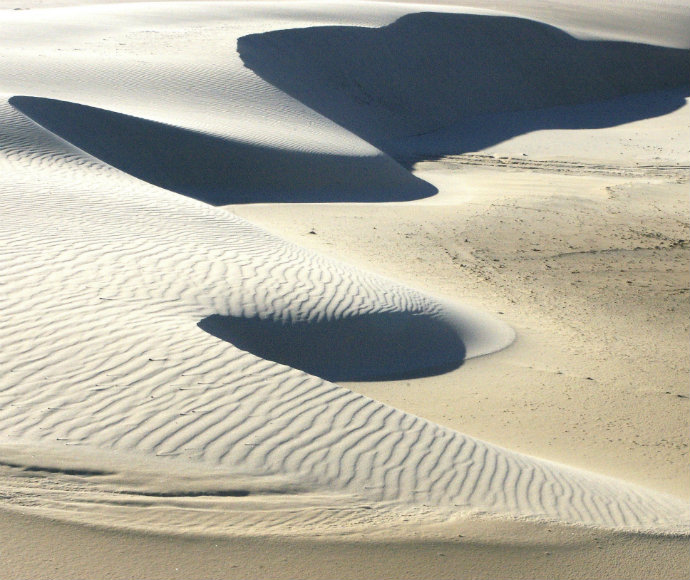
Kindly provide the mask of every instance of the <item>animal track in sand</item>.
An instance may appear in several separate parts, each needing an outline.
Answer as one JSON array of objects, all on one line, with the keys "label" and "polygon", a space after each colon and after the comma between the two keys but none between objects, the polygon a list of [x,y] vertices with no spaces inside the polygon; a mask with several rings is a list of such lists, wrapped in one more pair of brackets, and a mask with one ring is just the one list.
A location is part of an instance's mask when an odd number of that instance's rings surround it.
[{"label": "animal track in sand", "polygon": [[[433,163],[449,169],[457,169],[468,166],[484,167],[493,169],[497,169],[578,175],[600,175],[636,178],[641,177],[658,177],[684,183],[688,181],[690,169],[690,165],[676,164],[652,164],[648,163],[620,164],[591,163],[579,161],[551,160],[535,159],[524,157],[515,157],[487,155],[466,153],[464,154],[442,156]],[[423,168],[427,157],[410,157],[405,159],[406,163]]]}]

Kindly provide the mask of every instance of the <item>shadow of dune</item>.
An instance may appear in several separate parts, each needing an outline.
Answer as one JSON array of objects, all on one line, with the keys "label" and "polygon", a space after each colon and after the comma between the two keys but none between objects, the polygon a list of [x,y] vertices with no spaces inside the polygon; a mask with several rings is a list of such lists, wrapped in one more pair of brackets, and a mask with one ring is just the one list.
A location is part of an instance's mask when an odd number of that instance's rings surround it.
[{"label": "shadow of dune", "polygon": [[683,88],[624,96],[613,100],[580,105],[555,107],[547,109],[477,115],[435,132],[400,139],[388,146],[388,153],[404,166],[410,167],[417,161],[439,158],[445,155],[479,151],[520,135],[542,130],[593,129],[610,127],[652,117],[665,115],[684,105],[688,91]]},{"label": "shadow of dune", "polygon": [[[265,80],[394,157],[397,139],[428,133],[480,116],[475,126],[465,126],[464,131],[487,131],[481,145],[487,146],[544,126],[538,112],[508,123],[505,119],[492,127],[490,114],[530,111],[616,99],[630,94],[665,90],[688,85],[689,51],[627,42],[579,40],[554,27],[522,18],[464,14],[419,13],[404,16],[390,25],[379,28],[332,26],[282,30],[244,36],[238,40],[238,51],[245,65]],[[569,117],[551,113],[549,128],[559,126],[562,118],[569,128],[589,128],[609,126],[670,112],[685,104],[682,94],[657,95],[649,108],[633,106],[607,118],[601,115]],[[459,153],[473,148],[459,137],[447,153]]]},{"label": "shadow of dune", "polygon": [[137,178],[162,188],[215,205],[267,202],[320,202],[339,201],[362,202],[405,201],[431,196],[438,191],[432,186],[415,177],[385,154],[366,157],[328,155],[275,148],[223,138],[141,118],[71,102],[30,96],[15,96],[10,99],[11,105],[40,125],[89,154]]},{"label": "shadow of dune", "polygon": [[344,381],[359,381],[410,378],[435,375],[455,369],[463,363],[466,351],[464,343],[456,328],[445,319],[407,313],[372,313],[340,319],[311,322],[284,322],[267,319],[212,315],[200,321],[197,325],[206,332],[256,356],[293,367],[333,382]]}]

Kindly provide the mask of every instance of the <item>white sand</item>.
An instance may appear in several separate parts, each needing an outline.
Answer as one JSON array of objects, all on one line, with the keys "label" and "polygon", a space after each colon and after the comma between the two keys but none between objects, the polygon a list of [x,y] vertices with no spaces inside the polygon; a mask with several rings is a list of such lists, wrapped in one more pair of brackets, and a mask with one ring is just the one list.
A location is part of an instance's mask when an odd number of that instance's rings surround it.
[{"label": "white sand", "polygon": [[[518,520],[623,532],[688,535],[687,411],[681,385],[687,369],[687,304],[687,218],[682,201],[687,179],[687,90],[682,66],[689,58],[677,26],[689,11],[670,2],[648,27],[642,13],[619,9],[545,10],[541,22],[458,8],[387,4],[193,2],[0,10],[4,33],[0,69],[0,190],[3,200],[0,450],[3,508],[112,528],[222,536],[381,533],[407,537],[421,525],[458,526],[464,522],[497,521],[502,539]],[[638,447],[667,441],[657,456],[629,448],[634,431]],[[525,2],[512,10],[536,19],[539,4]],[[681,565],[676,551],[661,576]],[[281,239],[251,224],[253,220],[277,231]],[[610,45],[605,39],[647,42]],[[498,413],[517,413],[512,423]]]}]

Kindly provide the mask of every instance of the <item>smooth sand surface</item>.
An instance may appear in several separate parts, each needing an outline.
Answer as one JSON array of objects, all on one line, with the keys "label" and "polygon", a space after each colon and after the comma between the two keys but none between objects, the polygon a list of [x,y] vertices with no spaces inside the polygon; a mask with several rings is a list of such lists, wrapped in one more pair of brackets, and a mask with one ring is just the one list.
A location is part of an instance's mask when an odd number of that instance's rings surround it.
[{"label": "smooth sand surface", "polygon": [[606,7],[516,2],[507,16],[476,2],[472,8],[386,3],[170,3],[109,5],[3,4],[3,60],[0,64],[0,190],[3,200],[0,450],[2,561],[7,577],[686,577],[688,570],[688,246],[687,46],[678,28],[690,15],[681,3]]},{"label": "smooth sand surface", "polygon": [[8,578],[257,578],[449,578],[607,578],[660,579],[683,578],[690,564],[686,538],[665,538],[604,533],[591,530],[511,524],[466,522],[452,532],[408,530],[405,538],[327,538],[291,539],[284,537],[254,538],[204,538],[146,535],[115,529],[99,529],[4,512],[1,521],[3,533],[3,577]]}]

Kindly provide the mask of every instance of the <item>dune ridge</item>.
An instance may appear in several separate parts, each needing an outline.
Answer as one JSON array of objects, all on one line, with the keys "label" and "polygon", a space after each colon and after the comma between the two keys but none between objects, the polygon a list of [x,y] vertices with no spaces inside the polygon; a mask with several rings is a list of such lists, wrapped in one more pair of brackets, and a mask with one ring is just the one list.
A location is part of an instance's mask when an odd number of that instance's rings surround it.
[{"label": "dune ridge", "polygon": [[[105,85],[82,87],[15,72],[12,58],[0,70],[0,194],[5,205],[2,263],[3,281],[0,434],[3,443],[49,448],[54,445],[180,461],[253,477],[283,477],[295,488],[317,494],[336,491],[359,501],[375,502],[379,513],[409,510],[423,516],[437,508],[446,515],[476,513],[659,533],[688,534],[688,507],[682,500],[602,476],[513,452],[403,412],[324,380],[323,376],[365,379],[381,375],[416,376],[502,349],[511,343],[515,334],[508,325],[476,310],[446,303],[398,283],[321,256],[284,241],[223,210],[178,193],[214,202],[221,186],[245,192],[268,182],[271,200],[294,193],[308,180],[309,164],[297,171],[282,164],[294,151],[316,146],[311,138],[270,134],[270,123],[257,122],[263,132],[247,147],[249,128],[234,135],[235,119],[224,118],[235,103],[242,112],[242,98],[222,90],[204,111],[184,116],[192,100],[169,89],[157,104],[146,103],[147,87],[136,84],[138,47],[132,50],[109,82],[129,95],[121,104]],[[334,194],[360,186],[359,194],[370,192],[371,182],[391,187],[400,199],[408,199],[407,184],[420,185],[384,154],[300,103],[267,88],[267,101],[296,126],[312,122],[332,136],[342,135],[350,156],[370,155]],[[327,338],[336,345],[339,333],[356,343],[364,332],[396,344],[384,360],[361,362],[369,349],[341,349],[346,364],[334,360],[303,372],[296,361],[270,360],[292,350],[269,343],[304,336],[301,325],[330,325],[337,330]],[[127,33],[155,24],[158,11],[169,11],[188,24],[200,8],[170,4],[123,11],[118,7],[100,7],[94,30],[116,13]],[[331,187],[334,167],[343,172],[343,159],[315,159],[325,188]],[[248,162],[236,176],[224,174],[226,159],[235,159],[244,146]],[[179,161],[199,148],[222,156],[187,165]],[[179,76],[190,87],[203,75],[182,61]],[[302,357],[321,356],[323,336],[318,329]],[[234,17],[234,4],[218,3],[215,17],[225,24]],[[141,159],[132,152],[142,145],[125,138],[131,127],[145,143]],[[248,74],[237,55],[228,68],[239,78]],[[326,501],[317,507],[317,519],[331,518]],[[233,34],[245,37],[255,23],[250,19]],[[403,10],[399,5],[378,19],[393,19]],[[42,67],[65,60],[56,50]],[[227,28],[221,25],[212,34],[226,42]],[[240,319],[251,341],[240,344]],[[243,488],[228,487],[228,497],[241,497]],[[256,97],[256,83],[242,97],[248,101]],[[364,177],[356,173],[371,162],[372,172]],[[53,40],[57,45],[70,33],[68,27]],[[207,99],[213,92],[206,84],[199,91]],[[358,506],[352,518],[366,522]]]},{"label": "dune ridge", "polygon": [[[323,318],[347,318],[348,313],[405,312],[434,317],[443,307],[428,297],[297,248],[221,211],[145,185],[122,173],[116,180],[111,169],[53,138],[53,163],[38,163],[41,173],[70,164],[79,167],[85,186],[49,179],[50,191],[40,194],[32,187],[2,192],[17,213],[5,231],[9,247],[37,249],[28,270],[26,252],[18,252],[2,265],[10,295],[23,296],[2,313],[13,321],[3,325],[3,404],[0,426],[5,441],[49,442],[177,457],[255,474],[287,474],[306,487],[344,490],[372,500],[434,505],[631,529],[681,530],[680,502],[615,481],[512,453],[396,410],[323,380],[254,356],[201,331],[197,321],[211,315],[255,315],[287,322]],[[471,355],[473,333],[487,338],[487,328],[495,328],[490,350],[480,343],[480,353],[507,345],[513,337],[508,327],[476,314],[477,327],[466,323],[462,337]],[[35,174],[37,153],[9,161],[15,184]],[[7,106],[2,116],[24,126],[23,141],[32,132],[40,143],[51,137]]]}]

